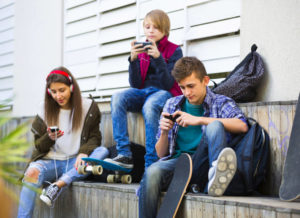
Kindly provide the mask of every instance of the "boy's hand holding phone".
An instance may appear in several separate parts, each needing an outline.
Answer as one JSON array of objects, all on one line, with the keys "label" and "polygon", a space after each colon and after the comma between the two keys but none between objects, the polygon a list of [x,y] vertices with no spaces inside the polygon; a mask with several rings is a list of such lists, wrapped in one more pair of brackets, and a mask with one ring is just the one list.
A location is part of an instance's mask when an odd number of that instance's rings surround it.
[{"label": "boy's hand holding phone", "polygon": [[161,130],[166,131],[168,131],[172,129],[174,124],[176,121],[176,119],[181,115],[177,115],[176,117],[166,112],[162,112],[163,119],[160,120],[160,126]]},{"label": "boy's hand holding phone", "polygon": [[146,52],[145,51],[145,49],[143,45],[143,42],[138,42],[135,40],[134,39],[131,43],[131,52],[130,57],[131,61],[133,61],[137,59],[138,54]]},{"label": "boy's hand holding phone", "polygon": [[148,55],[151,56],[156,59],[157,58],[160,56],[160,53],[156,45],[156,42],[152,39],[148,39],[148,41],[152,43],[151,45],[147,45],[143,48],[145,48]]}]

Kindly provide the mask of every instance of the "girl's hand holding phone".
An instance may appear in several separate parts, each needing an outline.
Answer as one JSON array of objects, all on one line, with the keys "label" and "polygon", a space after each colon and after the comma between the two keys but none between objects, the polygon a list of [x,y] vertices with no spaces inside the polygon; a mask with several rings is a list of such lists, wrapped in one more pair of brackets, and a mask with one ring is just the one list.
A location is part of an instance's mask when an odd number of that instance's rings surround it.
[{"label": "girl's hand holding phone", "polygon": [[60,137],[64,135],[64,132],[60,130],[56,127],[57,128],[52,127],[48,127],[47,130],[48,135],[50,139],[55,140]]}]

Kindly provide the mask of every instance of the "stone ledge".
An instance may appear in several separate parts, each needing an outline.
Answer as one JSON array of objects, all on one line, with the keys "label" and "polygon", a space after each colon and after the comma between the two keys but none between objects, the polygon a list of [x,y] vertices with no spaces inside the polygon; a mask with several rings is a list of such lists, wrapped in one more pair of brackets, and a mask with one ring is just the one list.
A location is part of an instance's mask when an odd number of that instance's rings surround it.
[{"label": "stone ledge", "polygon": [[[298,214],[300,215],[300,201],[293,202],[289,202],[281,201],[279,198],[263,196],[232,196],[212,197],[205,194],[198,194],[188,193],[184,195],[183,201],[193,201],[205,203],[211,203],[217,205],[228,205],[238,207],[243,207],[256,209],[287,213]],[[76,182],[72,183],[73,186],[90,188],[95,189],[99,189],[116,192],[128,193],[135,194],[135,190],[139,187],[139,184],[114,184],[102,183],[85,181]]]}]

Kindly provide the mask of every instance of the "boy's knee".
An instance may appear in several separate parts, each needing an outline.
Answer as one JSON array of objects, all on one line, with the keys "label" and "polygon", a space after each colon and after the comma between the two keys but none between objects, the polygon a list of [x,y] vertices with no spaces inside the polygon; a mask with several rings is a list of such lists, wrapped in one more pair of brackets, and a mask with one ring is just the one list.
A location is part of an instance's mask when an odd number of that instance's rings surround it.
[{"label": "boy's knee", "polygon": [[39,169],[35,168],[36,167],[32,167],[28,169],[25,174],[24,177],[23,181],[26,182],[36,184],[38,183],[38,181],[40,173]]},{"label": "boy's knee", "polygon": [[160,182],[162,173],[161,169],[157,166],[155,165],[151,165],[151,166],[147,168],[146,173],[147,183],[150,185],[154,185]]},{"label": "boy's knee", "polygon": [[123,99],[123,94],[122,92],[118,92],[118,93],[113,94],[111,98],[111,104],[112,108],[113,108],[117,107],[124,98]]},{"label": "boy's knee", "polygon": [[162,109],[160,106],[154,103],[150,103],[153,101],[149,102],[147,102],[143,105],[142,112],[145,119],[151,119],[149,120],[155,119],[159,120],[160,113]]},{"label": "boy's knee", "polygon": [[224,130],[224,126],[223,123],[217,120],[216,120],[211,123],[207,125],[206,130],[206,131],[210,133],[219,131],[220,130]]}]

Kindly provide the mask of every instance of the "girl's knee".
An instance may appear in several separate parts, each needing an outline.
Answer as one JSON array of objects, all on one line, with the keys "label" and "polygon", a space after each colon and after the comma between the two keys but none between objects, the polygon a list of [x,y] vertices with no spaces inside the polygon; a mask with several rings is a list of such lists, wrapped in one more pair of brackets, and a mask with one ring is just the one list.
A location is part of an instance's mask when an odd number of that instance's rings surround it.
[{"label": "girl's knee", "polygon": [[38,184],[39,180],[40,172],[40,170],[34,167],[31,167],[27,169],[24,176],[23,182],[29,183]]},{"label": "girl's knee", "polygon": [[95,148],[93,152],[90,156],[91,157],[99,159],[103,159],[109,156],[109,152],[107,148],[103,146],[98,146],[100,147]]}]

